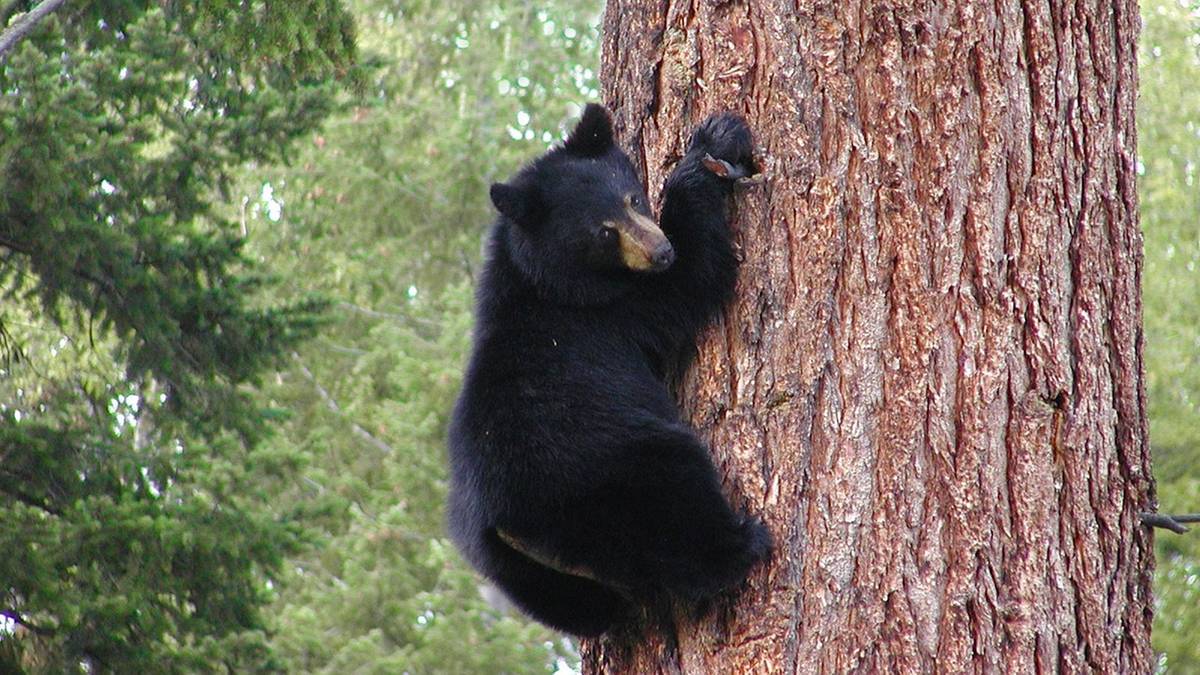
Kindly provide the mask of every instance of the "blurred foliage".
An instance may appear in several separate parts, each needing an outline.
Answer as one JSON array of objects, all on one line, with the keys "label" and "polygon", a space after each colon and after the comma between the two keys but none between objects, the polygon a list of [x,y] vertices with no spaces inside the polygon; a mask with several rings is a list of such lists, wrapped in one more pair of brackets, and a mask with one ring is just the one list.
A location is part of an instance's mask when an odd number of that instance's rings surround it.
[{"label": "blurred foliage", "polygon": [[[1200,184],[1200,91],[1191,87],[1200,77],[1200,5],[1193,0],[1148,0],[1142,7],[1144,26],[1140,47],[1140,96],[1138,116],[1141,217],[1145,236],[1144,312],[1151,437],[1161,511],[1171,513],[1200,513],[1200,291]],[[1200,532],[1178,535],[1158,529],[1156,549],[1158,566],[1155,582],[1157,609],[1152,636],[1162,672],[1200,673],[1200,542]]]},{"label": "blurred foliage", "polygon": [[[314,328],[321,303],[298,295],[270,304],[258,294],[266,282],[245,255],[236,224],[222,218],[213,207],[245,161],[281,161],[291,141],[315,128],[334,105],[335,80],[357,77],[351,20],[338,1],[290,2],[285,11],[271,11],[261,2],[162,3],[112,1],[68,4],[42,22],[0,62],[0,485],[0,672],[162,672],[275,669],[260,610],[270,600],[267,581],[302,540],[295,520],[267,509],[260,476],[283,471],[291,460],[260,444],[270,414],[246,389]],[[0,2],[0,25],[7,25],[34,2]]]},{"label": "blurred foliage", "polygon": [[[511,8],[497,2],[316,2],[70,3],[45,21],[0,66],[0,412],[0,672],[547,672],[577,658],[570,642],[485,601],[478,582],[443,537],[444,427],[468,344],[472,273],[490,214],[486,187],[556,139],[581,102],[596,97],[598,1]],[[0,2],[0,23],[8,24],[33,2]]]},{"label": "blurred foliage", "polygon": [[280,512],[303,513],[316,546],[289,559],[289,574],[277,588],[273,645],[289,672],[356,673],[545,673],[578,660],[573,647],[560,636],[484,601],[478,578],[462,562],[444,535],[445,429],[469,343],[472,277],[479,264],[482,235],[493,218],[487,187],[560,138],[583,102],[597,98],[599,0],[563,0],[530,6],[494,1],[401,2],[355,1],[361,61],[369,67],[362,96],[344,97],[341,108],[288,167],[263,164],[246,172],[236,213],[248,235],[248,253],[283,280],[268,292],[280,303],[316,292],[331,300],[330,314],[317,339],[295,348],[291,366],[263,386],[265,405],[294,411],[267,446],[302,463],[298,475],[272,484]]}]

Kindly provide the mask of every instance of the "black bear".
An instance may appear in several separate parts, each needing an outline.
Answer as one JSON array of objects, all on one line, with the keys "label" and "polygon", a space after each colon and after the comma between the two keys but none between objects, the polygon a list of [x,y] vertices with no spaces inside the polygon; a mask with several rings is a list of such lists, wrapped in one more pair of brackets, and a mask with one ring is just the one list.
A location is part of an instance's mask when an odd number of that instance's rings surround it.
[{"label": "black bear", "polygon": [[734,180],[752,172],[750,130],[741,118],[727,113],[711,117],[695,130],[688,150],[666,183],[660,227],[654,222],[635,169],[615,143],[608,112],[593,103],[566,141],[489,191],[500,214],[490,233],[478,290],[473,351],[448,433],[451,480],[448,515],[450,533],[468,560],[534,619],[566,632],[592,637],[633,616],[634,608],[668,596],[694,604],[742,581],[753,564],[769,556],[772,538],[760,520],[734,511],[724,496],[707,448],[681,419],[663,378],[732,294],[737,268],[726,215]]}]

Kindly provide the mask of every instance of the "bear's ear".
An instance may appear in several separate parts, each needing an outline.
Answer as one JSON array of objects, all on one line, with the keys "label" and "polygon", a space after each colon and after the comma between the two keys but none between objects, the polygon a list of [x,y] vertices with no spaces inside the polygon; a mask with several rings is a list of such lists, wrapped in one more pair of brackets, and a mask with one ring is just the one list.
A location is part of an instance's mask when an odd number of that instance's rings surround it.
[{"label": "bear's ear", "polygon": [[536,196],[531,188],[518,186],[502,183],[493,183],[490,188],[489,194],[493,203],[499,212],[519,225],[526,226],[531,225],[536,209]]},{"label": "bear's ear", "polygon": [[564,144],[564,149],[570,153],[586,157],[598,156],[609,150],[614,144],[614,138],[611,120],[607,111],[600,105],[591,102],[586,107],[579,122]]}]

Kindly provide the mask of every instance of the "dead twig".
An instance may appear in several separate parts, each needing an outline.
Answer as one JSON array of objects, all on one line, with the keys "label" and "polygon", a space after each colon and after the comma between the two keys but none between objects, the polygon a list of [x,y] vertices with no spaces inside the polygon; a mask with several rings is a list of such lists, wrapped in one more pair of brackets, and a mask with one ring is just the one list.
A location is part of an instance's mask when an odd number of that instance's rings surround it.
[{"label": "dead twig", "polygon": [[1140,516],[1142,524],[1146,526],[1159,528],[1169,530],[1178,534],[1186,533],[1190,530],[1182,523],[1200,523],[1200,513],[1192,514],[1166,514],[1147,512],[1142,512]]}]

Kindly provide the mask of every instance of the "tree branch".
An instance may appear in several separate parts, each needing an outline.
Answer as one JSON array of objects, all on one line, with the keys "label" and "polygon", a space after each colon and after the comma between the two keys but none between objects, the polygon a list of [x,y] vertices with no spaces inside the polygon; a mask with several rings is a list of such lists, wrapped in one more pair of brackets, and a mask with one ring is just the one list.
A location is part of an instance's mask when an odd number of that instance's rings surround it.
[{"label": "tree branch", "polygon": [[9,239],[3,236],[0,236],[0,246],[6,247],[15,252],[27,255],[32,255],[33,252],[31,248],[14,240]]},{"label": "tree branch", "polygon": [[5,54],[18,42],[29,34],[36,24],[64,4],[66,0],[44,0],[28,12],[0,34],[0,60],[3,60]]},{"label": "tree branch", "polygon": [[20,502],[55,516],[62,517],[63,512],[46,501],[38,498],[14,486],[0,482],[0,492],[9,496]]},{"label": "tree branch", "polygon": [[359,313],[374,318],[391,320],[404,323],[414,323],[426,328],[438,328],[439,324],[435,321],[421,317],[405,314],[389,313],[365,307],[341,300],[338,304],[340,308]]},{"label": "tree branch", "polygon": [[6,26],[12,17],[19,13],[17,8],[25,2],[25,0],[9,0],[0,10],[0,26]]},{"label": "tree branch", "polygon": [[400,321],[406,321],[408,317],[398,314],[383,312],[344,301],[339,301],[338,306],[344,309],[352,311],[374,318],[386,319]]},{"label": "tree branch", "polygon": [[346,416],[336,401],[329,393],[316,379],[314,375],[306,366],[297,352],[292,351],[291,356],[296,362],[305,378],[311,383],[318,394],[330,410],[348,422],[353,432],[362,439],[386,454],[395,454],[392,447]]},{"label": "tree branch", "polygon": [[30,631],[36,634],[44,636],[52,636],[56,634],[56,630],[31,623],[27,620],[18,612],[14,610],[5,608],[0,610],[0,616],[6,617]]},{"label": "tree branch", "polygon": [[1190,530],[1182,523],[1200,523],[1200,513],[1196,514],[1178,514],[1176,515],[1146,512],[1142,512],[1140,516],[1142,524],[1151,527],[1155,527],[1169,530],[1178,534],[1186,533]]}]

